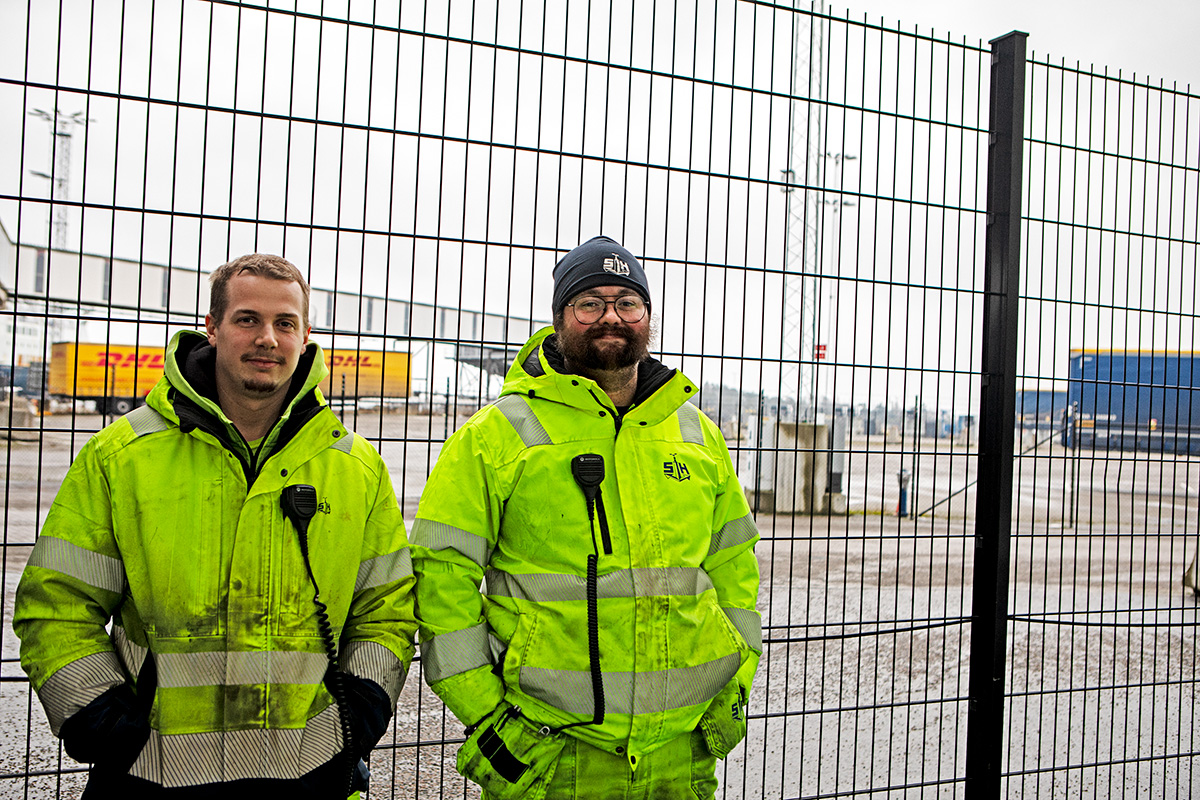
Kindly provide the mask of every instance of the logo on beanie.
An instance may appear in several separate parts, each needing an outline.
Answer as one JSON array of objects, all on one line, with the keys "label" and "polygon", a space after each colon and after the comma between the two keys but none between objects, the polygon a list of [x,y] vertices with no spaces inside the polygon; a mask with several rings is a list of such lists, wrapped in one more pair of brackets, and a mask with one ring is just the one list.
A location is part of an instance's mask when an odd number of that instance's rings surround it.
[{"label": "logo on beanie", "polygon": [[603,269],[607,272],[619,275],[626,276],[630,276],[630,270],[627,264],[622,260],[614,255],[605,259],[603,263]]}]

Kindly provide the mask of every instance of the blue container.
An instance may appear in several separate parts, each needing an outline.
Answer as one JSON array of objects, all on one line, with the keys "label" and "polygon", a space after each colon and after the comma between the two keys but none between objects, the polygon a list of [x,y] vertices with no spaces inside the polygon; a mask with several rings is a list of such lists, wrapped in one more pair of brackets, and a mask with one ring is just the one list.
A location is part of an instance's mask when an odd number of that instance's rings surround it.
[{"label": "blue container", "polygon": [[1200,354],[1187,351],[1135,351],[1071,350],[1067,404],[1079,411],[1068,427],[1068,445],[1102,449],[1133,449],[1163,452],[1200,454]]}]

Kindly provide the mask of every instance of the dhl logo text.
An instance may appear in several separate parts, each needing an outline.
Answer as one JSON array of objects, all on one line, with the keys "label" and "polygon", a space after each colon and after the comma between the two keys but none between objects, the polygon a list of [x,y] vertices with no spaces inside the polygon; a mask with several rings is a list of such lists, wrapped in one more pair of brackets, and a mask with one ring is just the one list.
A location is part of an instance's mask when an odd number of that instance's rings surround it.
[{"label": "dhl logo text", "polygon": [[83,365],[88,366],[108,368],[112,367],[120,369],[130,368],[153,369],[162,369],[164,365],[164,356],[160,354],[147,354],[108,352],[101,352],[96,361]]},{"label": "dhl logo text", "polygon": [[352,355],[331,354],[329,367],[364,367],[375,368],[380,366],[380,364],[372,360],[369,355],[356,356]]}]

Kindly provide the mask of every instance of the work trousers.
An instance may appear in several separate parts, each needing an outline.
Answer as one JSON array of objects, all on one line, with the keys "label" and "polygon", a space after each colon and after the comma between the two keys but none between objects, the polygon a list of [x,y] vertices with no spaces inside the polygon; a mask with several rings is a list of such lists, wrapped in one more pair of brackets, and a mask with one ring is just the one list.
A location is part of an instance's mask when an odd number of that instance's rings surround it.
[{"label": "work trousers", "polygon": [[649,754],[639,758],[636,771],[631,770],[627,758],[603,751],[567,735],[544,800],[707,800],[714,798],[717,786],[715,757],[709,752],[701,732],[697,730],[688,735],[682,735]]}]

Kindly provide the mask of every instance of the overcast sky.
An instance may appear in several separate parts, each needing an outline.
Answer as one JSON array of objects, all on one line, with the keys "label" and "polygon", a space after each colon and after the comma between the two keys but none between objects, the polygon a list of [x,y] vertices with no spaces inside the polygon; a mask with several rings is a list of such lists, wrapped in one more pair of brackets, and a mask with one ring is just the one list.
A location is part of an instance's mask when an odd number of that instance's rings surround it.
[{"label": "overcast sky", "polygon": [[826,4],[835,15],[844,16],[849,7],[851,18],[880,22],[910,31],[917,26],[920,31],[986,41],[1013,30],[1028,32],[1030,53],[1040,60],[1048,58],[1056,63],[1065,58],[1069,66],[1078,61],[1083,67],[1122,69],[1127,77],[1134,72],[1139,79],[1177,81],[1181,89],[1190,83],[1193,90],[1200,89],[1200,50],[1195,39],[1200,30],[1200,0],[1140,0],[1136,2],[1117,2],[1113,0],[1006,0],[987,4],[971,0],[855,0],[851,2]]}]

